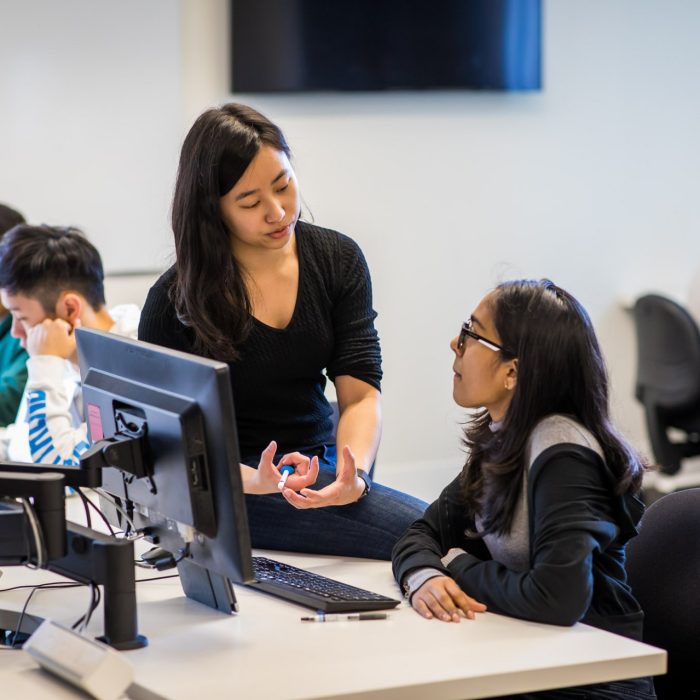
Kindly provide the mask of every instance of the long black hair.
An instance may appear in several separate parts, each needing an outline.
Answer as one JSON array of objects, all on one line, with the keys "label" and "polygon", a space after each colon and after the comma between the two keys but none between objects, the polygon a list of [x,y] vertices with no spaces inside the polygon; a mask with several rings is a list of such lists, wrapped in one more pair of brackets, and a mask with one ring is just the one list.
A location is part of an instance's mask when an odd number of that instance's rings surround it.
[{"label": "long black hair", "polygon": [[263,115],[248,106],[231,103],[208,110],[198,117],[185,138],[181,153],[172,209],[172,221],[176,253],[176,273],[170,292],[179,320],[194,331],[194,351],[222,360],[235,360],[238,356],[237,348],[251,331],[251,302],[242,276],[231,250],[230,233],[223,220],[220,209],[220,198],[232,189],[263,145],[268,145],[290,157],[290,149],[280,129]]},{"label": "long black hair", "polygon": [[482,518],[483,533],[492,532],[503,534],[509,532],[522,487],[528,438],[539,421],[549,415],[560,414],[571,416],[591,432],[599,442],[607,464],[615,476],[617,493],[635,492],[639,490],[644,469],[641,459],[613,426],[609,417],[609,396],[607,371],[593,327],[587,312],[574,297],[548,280],[513,280],[501,284],[486,298],[501,344],[513,354],[502,353],[501,361],[518,358],[516,386],[500,430],[492,430],[491,419],[486,411],[479,412],[467,425],[464,442],[470,451],[461,476],[464,496],[468,510]]}]

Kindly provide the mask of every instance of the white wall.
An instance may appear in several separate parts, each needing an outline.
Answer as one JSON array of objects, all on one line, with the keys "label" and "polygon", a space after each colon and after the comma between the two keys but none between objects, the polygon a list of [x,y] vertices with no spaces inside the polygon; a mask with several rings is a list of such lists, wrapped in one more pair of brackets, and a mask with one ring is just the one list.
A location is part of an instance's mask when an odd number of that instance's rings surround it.
[{"label": "white wall", "polygon": [[371,264],[385,360],[386,425],[380,463],[450,458],[457,450],[451,394],[451,356],[447,343],[486,290],[503,278],[549,276],[578,296],[592,314],[611,368],[617,419],[638,444],[644,444],[641,414],[632,397],[635,345],[630,321],[619,302],[649,288],[684,290],[700,260],[697,198],[700,182],[700,46],[697,40],[700,5],[692,0],[570,0],[545,3],[545,89],[537,94],[428,93],[258,98],[244,97],[283,125],[293,147],[304,196],[319,223],[345,231],[361,242]]},{"label": "white wall", "polygon": [[80,226],[98,243],[108,270],[147,270],[164,265],[171,251],[168,213],[182,125],[182,60],[179,5],[171,0],[60,0],[0,0],[0,201],[18,207],[31,222]]},{"label": "white wall", "polygon": [[[380,458],[381,469],[458,462],[457,413],[451,402],[451,359],[447,344],[481,296],[499,280],[517,276],[548,276],[577,295],[592,314],[611,368],[617,421],[640,446],[645,443],[640,411],[632,398],[635,338],[620,302],[652,287],[683,295],[700,260],[696,197],[700,183],[700,80],[700,4],[692,0],[550,0],[545,2],[545,89],[539,94],[457,92],[349,95],[235,96],[258,107],[285,129],[295,154],[303,195],[318,224],[345,231],[361,244],[372,268],[385,363],[385,432]],[[73,23],[49,1],[0,2],[2,32],[6,31],[9,6],[13,30],[8,42],[0,41],[0,200],[14,201],[37,218],[83,222],[115,270],[132,264],[112,241],[124,229],[138,230],[147,242],[142,268],[161,265],[170,194],[183,122],[211,104],[226,100],[227,70],[221,70],[222,35],[227,25],[227,0],[127,3],[64,2],[59,5],[100,18]],[[32,26],[33,7],[52,14],[61,42],[45,28],[27,45],[17,30]],[[25,56],[21,73],[8,80],[6,64],[18,51]],[[80,165],[61,178],[62,165],[72,160],[71,151],[78,151]],[[42,77],[49,59],[57,66],[50,80]],[[67,133],[71,147],[53,148]],[[34,109],[14,104],[19,96]]]}]

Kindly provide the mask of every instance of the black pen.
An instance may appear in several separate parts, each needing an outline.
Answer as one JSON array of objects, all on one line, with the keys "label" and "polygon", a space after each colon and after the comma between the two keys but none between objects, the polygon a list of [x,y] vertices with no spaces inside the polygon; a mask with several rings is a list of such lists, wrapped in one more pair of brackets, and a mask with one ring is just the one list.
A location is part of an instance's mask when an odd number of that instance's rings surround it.
[{"label": "black pen", "polygon": [[342,621],[346,620],[351,621],[380,620],[387,619],[387,613],[367,613],[341,614],[327,614],[323,612],[318,612],[315,616],[301,617],[301,621],[314,622]]}]

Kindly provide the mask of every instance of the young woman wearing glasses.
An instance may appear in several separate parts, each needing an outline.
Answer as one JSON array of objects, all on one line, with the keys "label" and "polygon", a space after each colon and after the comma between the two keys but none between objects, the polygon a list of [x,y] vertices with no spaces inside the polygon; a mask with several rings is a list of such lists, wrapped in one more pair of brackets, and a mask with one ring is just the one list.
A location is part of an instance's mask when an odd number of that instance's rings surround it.
[{"label": "young woman wearing glasses", "polygon": [[[416,611],[425,617],[451,622],[487,610],[543,623],[571,625],[579,621],[635,639],[641,639],[643,615],[626,582],[624,544],[634,535],[644,507],[638,497],[644,465],[610,423],[608,408],[608,382],[601,352],[587,312],[572,296],[549,281],[520,280],[501,284],[481,301],[450,346],[454,353],[453,399],[462,407],[480,409],[467,425],[465,442],[470,451],[461,473],[398,542],[393,553],[394,573]],[[592,698],[654,698],[650,678],[587,687]],[[580,693],[561,690],[521,697],[553,698],[582,697]]]},{"label": "young woman wearing glasses", "polygon": [[[381,427],[380,386],[382,371],[369,272],[360,248],[347,236],[300,220],[300,194],[287,143],[280,129],[263,115],[245,105],[229,104],[204,112],[193,125],[183,144],[172,212],[177,262],[151,288],[141,317],[139,339],[229,362],[242,460],[241,470],[246,498],[253,547],[389,559],[395,541],[426,506],[422,501],[372,483],[369,474],[377,451]],[[326,375],[335,382],[340,415],[335,436],[331,409],[324,395]],[[280,463],[294,463],[298,469],[280,494],[259,495],[277,489]],[[314,473],[320,464],[313,490]]]}]

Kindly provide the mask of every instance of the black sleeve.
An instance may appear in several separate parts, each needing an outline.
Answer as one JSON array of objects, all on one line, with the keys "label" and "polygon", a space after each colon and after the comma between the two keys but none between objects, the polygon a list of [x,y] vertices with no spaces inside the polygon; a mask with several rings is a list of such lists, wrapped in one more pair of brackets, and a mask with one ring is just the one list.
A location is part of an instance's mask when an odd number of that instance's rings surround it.
[{"label": "black sleeve", "polygon": [[397,582],[401,585],[405,577],[413,570],[425,567],[434,568],[444,572],[448,576],[454,576],[441,562],[442,558],[452,546],[462,548],[478,561],[490,558],[488,550],[482,540],[467,536],[466,532],[475,530],[473,519],[468,518],[460,494],[459,476],[445,488],[438,499],[429,506],[422,517],[414,522],[395,545],[392,554],[392,569]]},{"label": "black sleeve", "polygon": [[468,554],[455,558],[448,567],[452,575],[467,594],[486,604],[491,611],[548,624],[573,625],[586,614],[593,596],[592,558],[595,550],[604,549],[619,533],[612,514],[612,488],[600,459],[594,452],[577,450],[567,451],[558,450],[548,457],[545,450],[531,469],[530,497],[530,570],[514,571],[495,561],[481,561]]},{"label": "black sleeve", "polygon": [[378,335],[373,323],[377,315],[372,306],[372,290],[370,274],[366,261],[358,245],[348,237],[341,235],[338,271],[333,311],[334,348],[331,360],[328,364],[327,373],[332,380],[341,375],[350,375],[366,382],[377,389],[381,389],[381,354]]},{"label": "black sleeve", "polygon": [[192,352],[192,344],[189,331],[178,319],[174,306],[169,296],[168,287],[161,278],[149,291],[140,318],[138,330],[138,338],[147,342],[186,352]]}]

